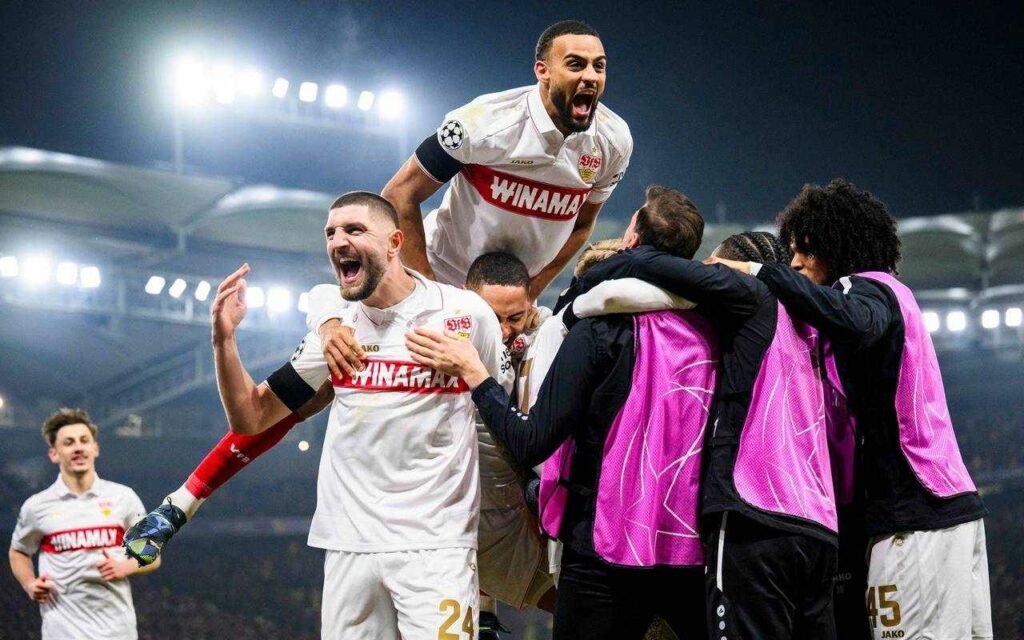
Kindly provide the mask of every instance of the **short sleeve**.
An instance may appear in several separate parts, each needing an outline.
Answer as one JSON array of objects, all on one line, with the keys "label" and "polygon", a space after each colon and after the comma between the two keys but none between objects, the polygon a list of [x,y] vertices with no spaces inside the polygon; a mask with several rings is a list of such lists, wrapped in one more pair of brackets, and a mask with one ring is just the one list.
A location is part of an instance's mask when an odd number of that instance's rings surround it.
[{"label": "short sleeve", "polygon": [[472,163],[471,147],[474,141],[472,128],[479,125],[472,119],[467,116],[470,105],[466,105],[448,113],[433,135],[426,138],[416,150],[415,156],[421,168],[436,181],[443,183],[448,181],[458,173],[463,165]]},{"label": "short sleeve", "polygon": [[330,376],[329,368],[322,352],[321,343],[316,332],[310,331],[302,340],[289,361],[268,377],[266,383],[273,393],[292,411],[296,411],[315,395],[317,391]]},{"label": "short sleeve", "polygon": [[12,537],[11,547],[16,550],[29,555],[33,555],[38,549],[43,536],[42,532],[38,527],[34,512],[29,503],[24,503],[20,510]]},{"label": "short sleeve", "polygon": [[308,292],[307,301],[306,324],[308,331],[318,332],[321,325],[332,319],[339,319],[345,325],[344,312],[350,304],[342,298],[339,286],[335,284],[321,284],[315,286]]},{"label": "short sleeve", "polygon": [[125,515],[123,523],[126,530],[144,517],[147,512],[143,502],[134,490],[129,489],[125,497],[126,502],[124,511]]},{"label": "short sleeve", "polygon": [[614,156],[607,170],[601,172],[587,200],[591,203],[603,203],[609,198],[617,185],[622,179],[628,167],[633,147],[633,141],[627,129],[622,151]]}]

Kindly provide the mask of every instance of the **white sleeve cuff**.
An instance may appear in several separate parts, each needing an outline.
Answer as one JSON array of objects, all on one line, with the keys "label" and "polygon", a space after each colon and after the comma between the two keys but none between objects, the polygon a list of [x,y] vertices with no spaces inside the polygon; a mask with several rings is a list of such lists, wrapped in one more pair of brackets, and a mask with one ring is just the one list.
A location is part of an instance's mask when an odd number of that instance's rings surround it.
[{"label": "white sleeve cuff", "polygon": [[750,274],[756,277],[762,267],[762,263],[754,262],[750,262]]},{"label": "white sleeve cuff", "polygon": [[672,309],[692,309],[696,304],[667,292],[651,284],[635,278],[620,279],[604,281],[574,300],[572,307],[573,313],[580,318],[619,313],[632,313]]}]

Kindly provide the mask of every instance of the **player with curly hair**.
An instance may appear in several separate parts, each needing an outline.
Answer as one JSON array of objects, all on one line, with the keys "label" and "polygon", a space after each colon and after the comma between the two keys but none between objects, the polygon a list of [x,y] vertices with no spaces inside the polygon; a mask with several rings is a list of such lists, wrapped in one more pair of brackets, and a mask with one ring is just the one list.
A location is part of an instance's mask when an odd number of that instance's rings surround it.
[{"label": "player with curly hair", "polygon": [[794,254],[790,265],[729,260],[728,265],[765,283],[794,317],[816,327],[829,342],[835,360],[824,363],[844,389],[859,437],[857,492],[864,503],[865,534],[871,539],[866,596],[867,612],[873,638],[914,637],[992,638],[984,525],[985,509],[960,455],[946,403],[936,354],[912,291],[895,277],[901,249],[895,221],[879,198],[841,178],[825,186],[807,185],[779,216],[780,236]]}]

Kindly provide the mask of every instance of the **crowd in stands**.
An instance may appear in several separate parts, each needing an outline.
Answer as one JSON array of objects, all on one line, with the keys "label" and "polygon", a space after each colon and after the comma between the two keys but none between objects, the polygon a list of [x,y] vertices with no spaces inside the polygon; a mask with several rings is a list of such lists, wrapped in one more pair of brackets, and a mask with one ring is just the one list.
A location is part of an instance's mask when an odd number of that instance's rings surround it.
[{"label": "crowd in stands", "polygon": [[[318,638],[323,552],[306,547],[304,535],[293,531],[285,535],[219,535],[197,527],[184,530],[164,556],[164,566],[155,574],[132,580],[141,640],[228,638],[262,640]],[[229,483],[204,505],[198,518],[212,520],[263,517],[310,517],[315,505],[315,482],[318,454],[313,448],[304,457],[292,459],[293,453],[272,453]],[[986,521],[995,638],[1024,638],[1024,484],[1024,478],[978,482],[990,513]],[[975,407],[953,406],[954,421],[965,462],[977,479],[1024,467],[1024,413],[979,403]],[[26,457],[10,453],[11,448],[0,449],[0,532],[6,546],[19,506],[29,496],[51,482],[55,474],[37,444],[26,443],[21,452],[38,446],[40,473],[26,473]],[[100,475],[133,486],[149,507],[178,485],[212,441],[196,443],[193,450],[161,464],[146,463],[146,474],[129,474],[131,468],[108,457],[100,459]],[[39,639],[39,614],[6,569],[0,572],[0,640]],[[550,617],[538,612],[514,612],[505,607],[501,617],[517,639],[540,640],[549,637]],[[279,466],[293,466],[292,473],[282,481]],[[121,447],[107,436],[104,453]],[[24,437],[38,439],[38,433],[25,431]]]}]

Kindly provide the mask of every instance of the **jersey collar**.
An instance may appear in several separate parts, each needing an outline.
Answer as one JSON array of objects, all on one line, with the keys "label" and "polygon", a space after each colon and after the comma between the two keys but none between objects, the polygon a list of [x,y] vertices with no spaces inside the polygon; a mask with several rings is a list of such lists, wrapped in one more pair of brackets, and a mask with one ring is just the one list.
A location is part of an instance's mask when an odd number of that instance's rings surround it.
[{"label": "jersey collar", "polygon": [[[428,279],[418,272],[404,266],[405,271],[417,282],[417,286],[421,286],[425,294],[425,306],[415,317],[439,311],[443,306],[443,295],[439,284]],[[378,309],[359,302],[363,312],[374,324],[379,325],[389,322],[394,318],[394,312],[389,309]]]},{"label": "jersey collar", "polygon": [[65,483],[59,473],[57,478],[51,488],[59,498],[64,498],[68,496],[75,497],[81,497],[90,496],[94,497],[98,496],[100,485],[102,481],[98,474],[95,477],[93,485],[80,496],[76,496]]},{"label": "jersey collar", "polygon": [[558,146],[577,136],[592,137],[596,135],[597,115],[592,119],[590,127],[585,131],[577,133],[572,133],[567,137],[563,137],[562,133],[558,130],[543,104],[540,92],[539,82],[528,95],[527,102],[531,119],[542,137],[549,145]]}]

